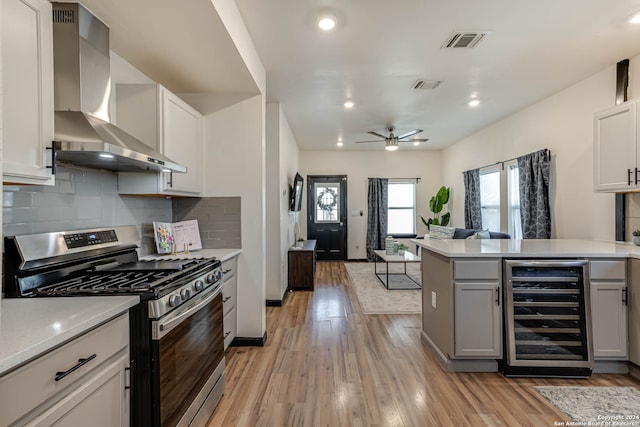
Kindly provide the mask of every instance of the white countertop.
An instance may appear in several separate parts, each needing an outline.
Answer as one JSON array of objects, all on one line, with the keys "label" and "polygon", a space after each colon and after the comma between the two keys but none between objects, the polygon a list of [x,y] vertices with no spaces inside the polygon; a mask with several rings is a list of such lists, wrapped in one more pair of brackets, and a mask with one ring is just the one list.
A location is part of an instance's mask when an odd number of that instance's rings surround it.
[{"label": "white countertop", "polygon": [[126,311],[139,302],[139,296],[97,296],[95,297],[62,297],[40,298],[5,298],[0,300],[0,375],[36,357],[98,325]]},{"label": "white countertop", "polygon": [[526,239],[522,240],[508,239],[445,239],[441,240],[425,238],[427,239],[415,239],[411,241],[426,250],[448,257],[511,257],[515,258],[564,257],[624,258],[640,258],[640,247],[631,244],[591,240],[569,239]]},{"label": "white countertop", "polygon": [[152,254],[142,257],[143,260],[159,260],[171,258],[178,259],[185,259],[203,257],[207,258],[214,257],[223,262],[240,254],[242,249],[198,249],[200,250],[190,251],[189,254],[184,253],[168,254]]}]

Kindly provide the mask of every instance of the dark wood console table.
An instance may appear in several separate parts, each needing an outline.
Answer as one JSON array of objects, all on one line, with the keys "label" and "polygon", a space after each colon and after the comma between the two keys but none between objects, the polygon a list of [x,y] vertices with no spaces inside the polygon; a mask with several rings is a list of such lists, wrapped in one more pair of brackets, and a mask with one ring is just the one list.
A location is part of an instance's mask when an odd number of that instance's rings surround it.
[{"label": "dark wood console table", "polygon": [[292,290],[314,290],[314,284],[316,264],[316,240],[305,240],[302,247],[290,247],[288,253],[288,288]]}]

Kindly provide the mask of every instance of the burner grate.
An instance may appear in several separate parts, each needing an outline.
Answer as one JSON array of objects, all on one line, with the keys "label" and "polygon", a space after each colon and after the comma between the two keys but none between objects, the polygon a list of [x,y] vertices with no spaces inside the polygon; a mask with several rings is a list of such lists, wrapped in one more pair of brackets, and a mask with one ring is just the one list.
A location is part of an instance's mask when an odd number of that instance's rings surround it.
[{"label": "burner grate", "polygon": [[99,273],[97,272],[89,273],[37,289],[35,293],[42,295],[60,295],[84,293],[99,293],[103,292],[134,293],[146,292],[150,290],[155,286],[165,283],[165,279],[173,273],[169,271],[137,271],[135,272]]}]

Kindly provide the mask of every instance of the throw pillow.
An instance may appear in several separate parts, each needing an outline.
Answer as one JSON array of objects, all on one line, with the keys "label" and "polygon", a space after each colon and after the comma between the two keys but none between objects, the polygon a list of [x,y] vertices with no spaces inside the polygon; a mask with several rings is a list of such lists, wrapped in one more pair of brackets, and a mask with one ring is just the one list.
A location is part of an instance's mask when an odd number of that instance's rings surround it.
[{"label": "throw pillow", "polygon": [[486,230],[482,230],[475,233],[475,238],[478,239],[490,239],[490,234],[488,230],[488,229]]},{"label": "throw pillow", "polygon": [[454,227],[450,227],[435,225],[431,224],[429,229],[430,231],[428,236],[432,239],[452,239],[455,229]]}]

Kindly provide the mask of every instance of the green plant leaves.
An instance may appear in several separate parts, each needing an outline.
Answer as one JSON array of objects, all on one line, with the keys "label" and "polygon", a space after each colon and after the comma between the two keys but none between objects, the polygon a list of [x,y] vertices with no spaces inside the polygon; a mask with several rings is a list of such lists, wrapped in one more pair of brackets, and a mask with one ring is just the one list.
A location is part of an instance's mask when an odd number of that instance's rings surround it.
[{"label": "green plant leaves", "polygon": [[446,213],[441,216],[440,213],[443,209],[444,205],[448,203],[450,196],[450,188],[448,187],[442,186],[434,196],[430,198],[429,205],[429,210],[433,213],[435,217],[427,220],[423,217],[420,217],[424,225],[428,227],[432,224],[445,226],[449,224],[450,218],[450,213]]}]

